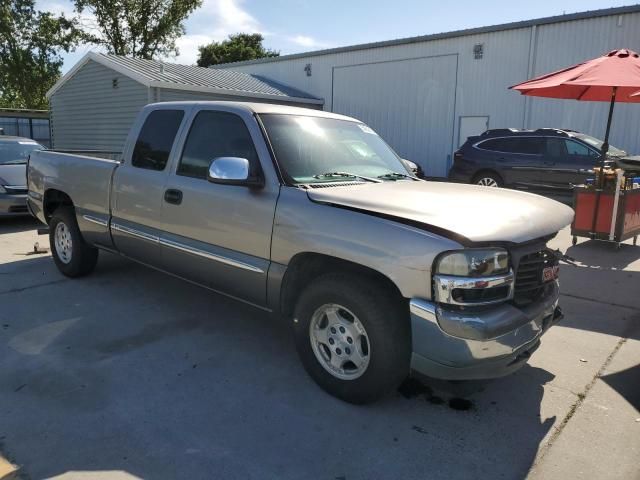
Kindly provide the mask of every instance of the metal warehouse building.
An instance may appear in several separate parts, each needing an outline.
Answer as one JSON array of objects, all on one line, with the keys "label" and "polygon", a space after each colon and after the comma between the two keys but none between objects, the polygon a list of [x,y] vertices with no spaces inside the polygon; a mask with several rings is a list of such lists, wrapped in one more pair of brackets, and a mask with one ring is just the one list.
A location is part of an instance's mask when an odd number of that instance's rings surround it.
[{"label": "metal warehouse building", "polygon": [[[428,176],[443,176],[447,174],[453,152],[469,136],[491,128],[509,127],[518,128],[556,127],[576,130],[603,138],[608,105],[593,103],[525,97],[507,89],[511,85],[603,54],[613,49],[624,48],[640,51],[640,5],[635,5],[432,35],[353,46],[224,65],[215,67],[257,75],[285,84],[325,100],[324,109],[360,118],[371,126],[392,145],[401,156],[421,164]],[[630,152],[640,153],[640,105],[616,105],[611,143]]]},{"label": "metal warehouse building", "polygon": [[255,75],[151,61],[90,52],[86,55],[49,90],[51,141],[54,149],[79,150],[95,149],[121,152],[128,132],[137,114],[144,105],[155,102],[182,100],[233,100],[278,103],[322,109],[323,101],[298,90]]}]

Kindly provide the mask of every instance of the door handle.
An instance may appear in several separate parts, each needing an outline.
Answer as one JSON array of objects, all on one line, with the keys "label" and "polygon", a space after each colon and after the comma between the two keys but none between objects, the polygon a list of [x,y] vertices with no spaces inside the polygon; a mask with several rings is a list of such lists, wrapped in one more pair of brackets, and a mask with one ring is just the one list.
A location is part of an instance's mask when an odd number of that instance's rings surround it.
[{"label": "door handle", "polygon": [[164,200],[168,203],[169,203],[177,205],[181,204],[183,195],[182,191],[175,189],[169,189],[165,191],[164,196]]}]

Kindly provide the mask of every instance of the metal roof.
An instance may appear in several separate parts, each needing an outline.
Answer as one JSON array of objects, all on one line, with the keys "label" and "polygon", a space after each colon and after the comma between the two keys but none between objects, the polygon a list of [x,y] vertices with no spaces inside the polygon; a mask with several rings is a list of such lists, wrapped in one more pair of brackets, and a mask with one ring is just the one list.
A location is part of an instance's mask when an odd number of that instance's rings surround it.
[{"label": "metal roof", "polygon": [[210,68],[182,65],[151,60],[112,55],[95,52],[89,52],[46,93],[48,98],[66,83],[85,64],[90,60],[97,62],[149,87],[153,87],[213,93],[247,97],[297,101],[303,103],[323,104],[323,100],[319,99],[299,90],[257,75]]},{"label": "metal roof", "polygon": [[447,32],[389,40],[313,51],[299,53],[273,57],[222,64],[217,66],[225,69],[230,67],[283,61],[295,59],[361,50],[371,49],[436,40],[516,29],[571,21],[640,12],[640,3],[635,5],[602,9],[554,16],[482,27],[465,29]]}]

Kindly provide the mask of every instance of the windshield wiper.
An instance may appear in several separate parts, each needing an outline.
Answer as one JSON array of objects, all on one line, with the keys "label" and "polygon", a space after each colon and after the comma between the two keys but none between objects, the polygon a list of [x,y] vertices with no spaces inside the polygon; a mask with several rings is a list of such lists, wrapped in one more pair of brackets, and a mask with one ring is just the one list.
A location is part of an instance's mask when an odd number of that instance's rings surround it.
[{"label": "windshield wiper", "polygon": [[328,172],[324,173],[313,175],[313,178],[322,179],[322,178],[343,177],[347,177],[360,179],[371,182],[377,183],[381,183],[382,180],[380,180],[373,178],[360,175],[347,172]]},{"label": "windshield wiper", "polygon": [[414,177],[410,175],[397,172],[392,172],[377,176],[378,179],[382,179],[395,180],[403,178],[409,178],[415,180],[415,177]]}]

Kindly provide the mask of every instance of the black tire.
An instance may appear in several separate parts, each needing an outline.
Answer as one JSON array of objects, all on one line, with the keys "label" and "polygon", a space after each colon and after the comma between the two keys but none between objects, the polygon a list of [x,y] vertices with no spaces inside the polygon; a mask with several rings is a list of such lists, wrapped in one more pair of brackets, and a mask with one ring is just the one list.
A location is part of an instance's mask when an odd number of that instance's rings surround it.
[{"label": "black tire", "polygon": [[[59,207],[53,214],[49,222],[49,239],[51,252],[54,262],[61,273],[68,277],[78,277],[86,275],[93,271],[96,265],[98,258],[98,249],[89,245],[84,240],[78,226],[73,208],[69,207]],[[65,232],[66,238],[70,239],[69,246],[70,255],[64,256],[65,250],[61,249],[59,251],[56,245],[56,234],[58,227]]]},{"label": "black tire", "polygon": [[[376,282],[359,276],[346,274],[327,274],[317,279],[306,288],[298,299],[293,315],[293,328],[298,353],[307,372],[326,392],[345,401],[356,404],[363,404],[375,401],[397,388],[408,375],[410,369],[411,339],[409,315],[406,305],[391,292]],[[358,378],[345,379],[338,378],[327,370],[316,355],[312,346],[311,326],[313,314],[323,306],[333,304],[346,308],[347,313],[352,313],[365,330],[368,359],[368,364]],[[337,343],[332,345],[337,349]]]},{"label": "black tire", "polygon": [[[484,171],[475,175],[471,183],[478,185],[482,185],[490,187],[503,187],[504,183],[503,179],[497,173],[489,171]],[[495,185],[486,184],[490,181],[495,182]]]}]

